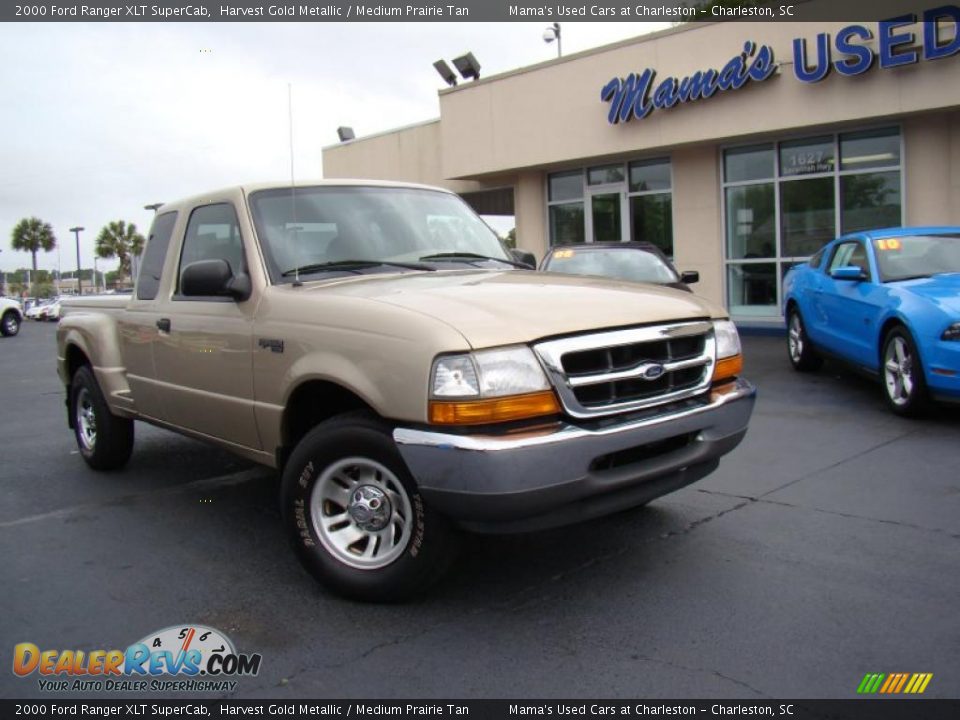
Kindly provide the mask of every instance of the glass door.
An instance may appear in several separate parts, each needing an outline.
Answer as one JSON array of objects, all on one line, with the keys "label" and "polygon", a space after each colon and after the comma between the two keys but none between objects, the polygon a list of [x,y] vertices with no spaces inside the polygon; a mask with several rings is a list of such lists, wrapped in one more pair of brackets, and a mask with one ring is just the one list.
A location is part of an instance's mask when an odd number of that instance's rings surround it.
[{"label": "glass door", "polygon": [[619,242],[627,240],[628,225],[622,221],[627,216],[626,209],[626,194],[622,186],[608,186],[600,188],[590,188],[588,192],[587,237],[588,242]]}]

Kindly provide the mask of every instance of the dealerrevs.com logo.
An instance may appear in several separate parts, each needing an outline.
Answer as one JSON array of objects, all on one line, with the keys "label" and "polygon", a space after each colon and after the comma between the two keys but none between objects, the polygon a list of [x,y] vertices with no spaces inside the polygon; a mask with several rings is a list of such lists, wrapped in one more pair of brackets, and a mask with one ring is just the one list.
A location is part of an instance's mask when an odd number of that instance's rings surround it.
[{"label": "dealerrevs.com logo", "polygon": [[14,646],[13,671],[15,675],[25,678],[37,675],[39,690],[48,692],[81,691],[233,691],[237,685],[236,677],[258,675],[262,658],[261,654],[238,654],[231,640],[216,629],[199,625],[172,626],[151,634],[123,650],[41,650],[36,644],[25,642]]}]

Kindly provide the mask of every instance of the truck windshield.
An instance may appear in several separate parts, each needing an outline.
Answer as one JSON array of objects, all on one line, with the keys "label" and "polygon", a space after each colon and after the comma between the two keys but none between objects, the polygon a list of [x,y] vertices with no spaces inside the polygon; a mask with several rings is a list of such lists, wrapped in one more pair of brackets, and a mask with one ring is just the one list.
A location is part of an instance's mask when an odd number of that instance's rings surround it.
[{"label": "truck windshield", "polygon": [[[463,256],[466,262],[479,256],[507,264],[513,264],[494,232],[458,197],[444,192],[423,189],[358,186],[305,186],[257,191],[251,194],[251,208],[254,222],[273,282],[290,282],[296,276],[338,272],[390,272],[423,270],[421,258]],[[351,269],[345,271],[343,261],[351,261]]]},{"label": "truck windshield", "polygon": [[942,273],[960,273],[960,236],[949,234],[937,235],[909,236],[875,239],[873,243],[882,282],[891,282],[928,277]]}]

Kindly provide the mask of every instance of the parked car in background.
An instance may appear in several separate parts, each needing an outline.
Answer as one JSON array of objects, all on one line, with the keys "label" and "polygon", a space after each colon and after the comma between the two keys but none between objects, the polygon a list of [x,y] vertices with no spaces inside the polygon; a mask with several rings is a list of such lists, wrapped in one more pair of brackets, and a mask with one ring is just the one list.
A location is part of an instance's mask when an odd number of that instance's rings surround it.
[{"label": "parked car in background", "polygon": [[4,336],[14,336],[18,334],[23,317],[19,304],[15,299],[5,298],[0,298],[0,333]]},{"label": "parked car in background", "polygon": [[539,270],[558,273],[601,276],[614,279],[665,285],[691,292],[689,285],[699,281],[699,273],[694,271],[679,273],[665,255],[654,244],[639,242],[602,242],[554,247],[548,252],[540,263]]},{"label": "parked car in background", "polygon": [[47,299],[43,300],[40,300],[33,305],[27,310],[25,311],[24,316],[29,319],[37,321],[45,319],[44,312],[45,314],[46,308],[54,301]]},{"label": "parked car in background", "polygon": [[41,319],[48,321],[57,322],[61,316],[61,302],[62,298],[57,298],[52,302],[45,306],[41,312]]},{"label": "parked car in background", "polygon": [[787,344],[789,358],[795,369],[802,371],[818,369],[825,354],[837,357],[882,380],[886,398],[893,411],[905,415],[917,414],[930,399],[960,402],[960,227],[918,227],[877,230],[847,235],[831,242],[807,262],[790,269],[784,280],[784,311],[788,332]]}]

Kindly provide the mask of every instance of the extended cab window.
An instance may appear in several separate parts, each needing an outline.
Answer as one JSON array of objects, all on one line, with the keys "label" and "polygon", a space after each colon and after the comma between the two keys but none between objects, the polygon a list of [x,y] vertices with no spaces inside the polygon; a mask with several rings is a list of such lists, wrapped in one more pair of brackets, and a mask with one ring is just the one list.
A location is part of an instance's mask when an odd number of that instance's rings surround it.
[{"label": "extended cab window", "polygon": [[226,261],[235,275],[246,271],[242,240],[236,213],[232,204],[223,203],[199,207],[192,212],[186,232],[181,253],[177,287],[180,294],[180,279],[185,268],[192,263],[203,260],[222,259]]},{"label": "extended cab window", "polygon": [[177,212],[167,212],[156,217],[152,225],[139,273],[136,288],[137,300],[153,300],[157,296],[163,267],[173,230],[177,217]]}]

